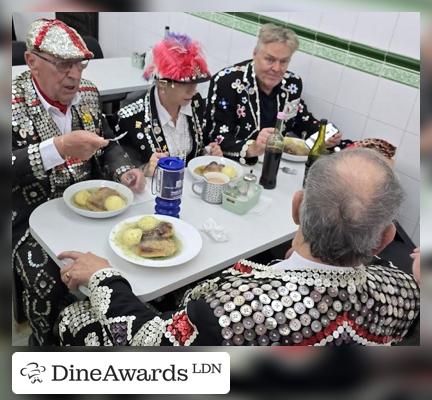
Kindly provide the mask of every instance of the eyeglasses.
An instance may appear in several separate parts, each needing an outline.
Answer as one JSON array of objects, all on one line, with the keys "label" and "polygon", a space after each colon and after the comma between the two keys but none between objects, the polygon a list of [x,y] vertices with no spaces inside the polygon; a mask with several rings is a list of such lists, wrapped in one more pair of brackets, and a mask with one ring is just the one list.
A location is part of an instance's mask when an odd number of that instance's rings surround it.
[{"label": "eyeglasses", "polygon": [[69,60],[51,60],[43,56],[40,53],[34,52],[31,53],[33,54],[47,62],[55,66],[58,72],[62,73],[66,73],[70,71],[71,70],[73,66],[75,66],[81,71],[87,67],[89,60],[87,59],[75,61]]}]

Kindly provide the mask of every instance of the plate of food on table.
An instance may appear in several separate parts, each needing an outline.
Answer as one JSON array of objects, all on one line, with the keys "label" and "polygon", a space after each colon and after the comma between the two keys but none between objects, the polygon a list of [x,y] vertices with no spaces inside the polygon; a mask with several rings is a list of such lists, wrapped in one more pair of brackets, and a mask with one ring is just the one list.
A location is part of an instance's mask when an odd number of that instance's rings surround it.
[{"label": "plate of food on table", "polygon": [[220,172],[228,176],[232,182],[233,181],[238,180],[243,174],[243,170],[242,166],[238,163],[232,160],[223,157],[215,156],[200,156],[202,157],[197,157],[191,160],[188,165],[188,170],[195,179],[199,180],[203,179],[204,174],[208,172]]},{"label": "plate of food on table", "polygon": [[308,156],[310,150],[305,141],[301,139],[287,136],[288,137],[284,137],[284,150],[282,155],[282,159],[289,161],[298,162],[304,162],[307,160]]},{"label": "plate of food on table", "polygon": [[134,197],[133,193],[128,187],[116,182],[104,180],[90,180],[79,182],[68,187],[63,194],[63,198],[67,206],[76,213],[83,216],[93,218],[106,218],[118,215],[125,211],[133,201]]},{"label": "plate of food on table", "polygon": [[119,223],[114,226],[109,235],[109,242],[112,249],[117,255],[126,260],[142,266],[153,267],[170,267],[182,264],[192,259],[200,252],[202,245],[202,239],[200,234],[196,228],[181,219],[163,215],[151,215],[147,214],[128,218]]}]

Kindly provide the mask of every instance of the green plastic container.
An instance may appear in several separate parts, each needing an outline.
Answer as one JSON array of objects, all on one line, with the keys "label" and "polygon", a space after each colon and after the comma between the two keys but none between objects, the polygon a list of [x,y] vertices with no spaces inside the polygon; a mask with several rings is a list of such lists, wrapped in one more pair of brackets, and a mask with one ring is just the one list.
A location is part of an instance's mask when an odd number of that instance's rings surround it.
[{"label": "green plastic container", "polygon": [[235,198],[224,193],[222,195],[222,207],[227,210],[240,215],[246,214],[249,210],[253,208],[258,202],[263,189],[261,185],[254,185],[254,194],[247,199],[243,199]]}]

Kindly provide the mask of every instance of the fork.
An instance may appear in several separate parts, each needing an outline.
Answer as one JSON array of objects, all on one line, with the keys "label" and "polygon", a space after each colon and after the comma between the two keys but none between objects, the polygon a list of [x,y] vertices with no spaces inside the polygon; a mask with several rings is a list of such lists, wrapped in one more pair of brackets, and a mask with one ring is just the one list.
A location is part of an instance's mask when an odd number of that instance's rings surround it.
[{"label": "fork", "polygon": [[121,134],[113,138],[105,138],[106,140],[111,141],[117,141],[123,138],[128,132],[129,131],[126,131]]}]

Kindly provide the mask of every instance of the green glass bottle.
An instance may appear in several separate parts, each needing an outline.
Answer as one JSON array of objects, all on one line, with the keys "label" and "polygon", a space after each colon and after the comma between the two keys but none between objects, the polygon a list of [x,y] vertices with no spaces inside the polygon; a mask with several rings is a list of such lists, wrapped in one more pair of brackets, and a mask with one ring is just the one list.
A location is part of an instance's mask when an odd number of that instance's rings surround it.
[{"label": "green glass bottle", "polygon": [[320,123],[318,136],[309,153],[308,158],[305,165],[305,170],[304,174],[303,187],[305,186],[306,181],[308,172],[310,168],[317,159],[322,155],[327,154],[327,150],[325,144],[325,137],[327,122],[329,122],[325,119],[320,119]]}]

